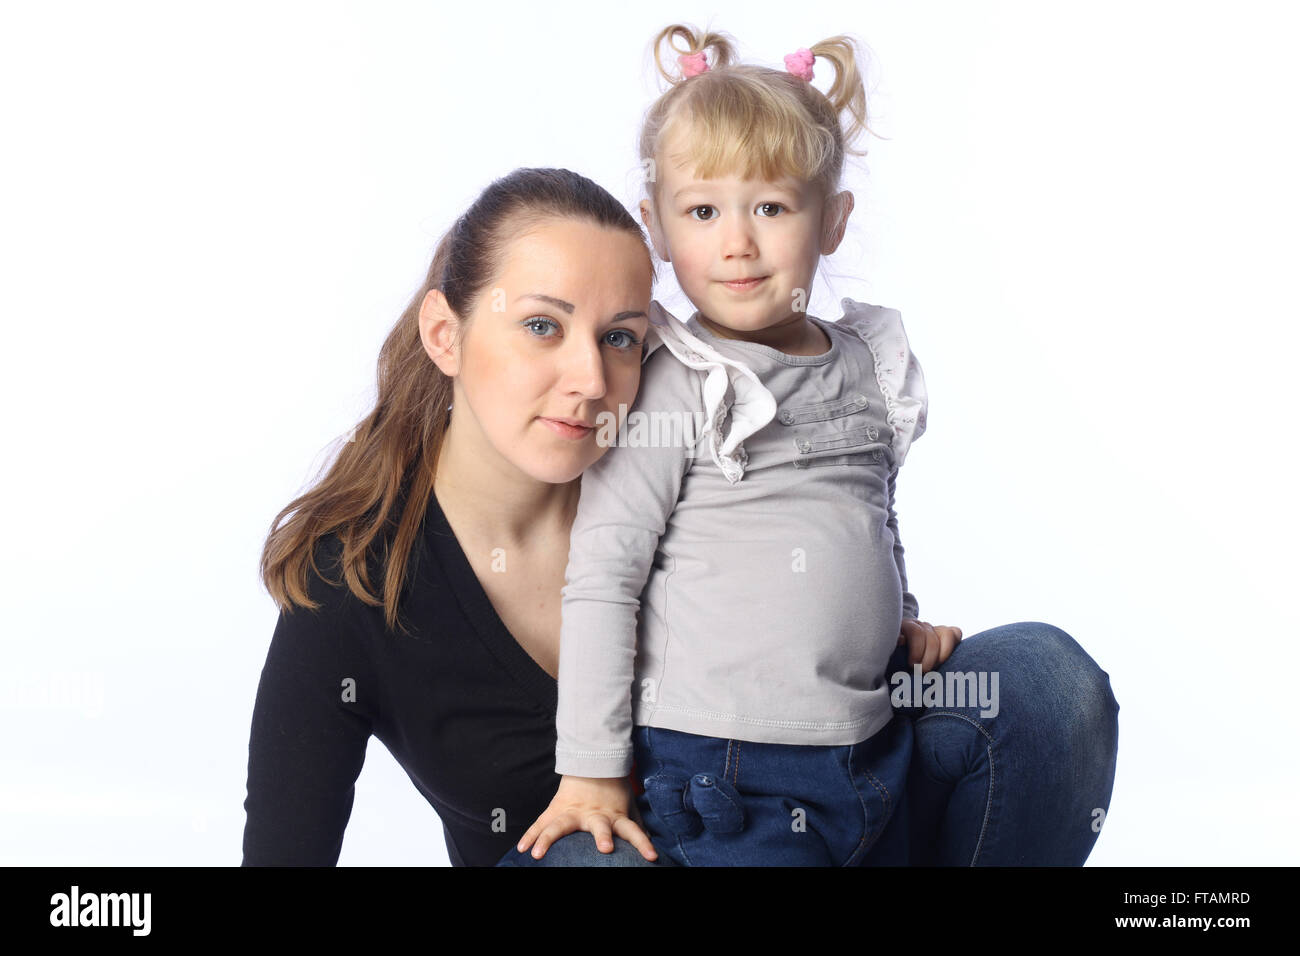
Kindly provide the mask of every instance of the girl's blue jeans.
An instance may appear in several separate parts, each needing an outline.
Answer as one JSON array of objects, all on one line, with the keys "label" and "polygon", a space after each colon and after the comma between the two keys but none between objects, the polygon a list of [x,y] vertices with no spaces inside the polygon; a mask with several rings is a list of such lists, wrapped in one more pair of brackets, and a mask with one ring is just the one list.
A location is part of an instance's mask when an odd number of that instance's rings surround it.
[{"label": "girl's blue jeans", "polygon": [[[767,853],[762,862],[778,865],[1081,865],[1092,850],[1109,806],[1116,764],[1119,708],[1107,675],[1067,633],[1046,623],[1023,622],[990,629],[962,640],[937,673],[955,673],[997,675],[997,713],[978,701],[899,707],[891,724],[864,743],[844,748],[743,744],[738,790],[726,763],[732,742],[651,728],[636,727],[637,769],[650,784],[637,807],[660,857],[652,865],[630,844],[616,836],[614,852],[601,854],[589,832],[574,832],[555,842],[540,861],[511,849],[497,865],[548,866],[735,865],[755,862],[738,838],[754,839]],[[806,796],[783,795],[775,778],[796,768],[784,762],[799,749],[824,754],[822,770],[842,788],[828,802],[860,802],[861,812],[826,814]],[[751,779],[770,796],[752,794],[747,761],[761,753],[767,764]],[[890,672],[914,673],[900,647],[891,661]],[[668,755],[665,766],[643,766],[651,753]],[[687,743],[686,753],[663,745]],[[750,832],[729,830],[739,820]],[[712,756],[698,748],[719,748]]]}]

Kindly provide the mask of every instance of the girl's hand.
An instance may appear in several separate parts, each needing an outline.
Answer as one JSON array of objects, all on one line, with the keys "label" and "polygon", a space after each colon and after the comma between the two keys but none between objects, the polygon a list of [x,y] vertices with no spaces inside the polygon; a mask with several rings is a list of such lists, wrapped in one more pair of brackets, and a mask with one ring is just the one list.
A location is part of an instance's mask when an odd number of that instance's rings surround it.
[{"label": "girl's hand", "polygon": [[631,797],[631,786],[628,778],[593,778],[564,775],[556,794],[547,809],[529,828],[517,845],[517,851],[524,852],[536,842],[531,854],[536,859],[541,859],[551,844],[566,834],[580,830],[592,833],[598,849],[604,853],[614,852],[613,833],[635,846],[647,860],[656,861],[657,854],[648,836],[628,814]]},{"label": "girl's hand", "polygon": [[962,638],[961,628],[946,626],[934,627],[926,622],[905,618],[902,622],[902,626],[898,644],[909,644],[909,665],[921,664],[923,673],[932,670],[946,661]]}]

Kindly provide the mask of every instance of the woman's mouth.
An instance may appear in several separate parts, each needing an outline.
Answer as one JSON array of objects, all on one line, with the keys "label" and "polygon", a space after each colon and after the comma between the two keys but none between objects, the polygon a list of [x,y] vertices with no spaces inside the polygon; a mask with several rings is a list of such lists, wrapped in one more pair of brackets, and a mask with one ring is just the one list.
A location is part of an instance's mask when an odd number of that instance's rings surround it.
[{"label": "woman's mouth", "polygon": [[562,437],[574,440],[585,438],[594,431],[594,426],[577,426],[561,420],[539,417],[540,421]]},{"label": "woman's mouth", "polygon": [[767,276],[762,276],[739,280],[723,281],[722,284],[729,289],[738,292],[746,292],[755,289],[766,280]]}]

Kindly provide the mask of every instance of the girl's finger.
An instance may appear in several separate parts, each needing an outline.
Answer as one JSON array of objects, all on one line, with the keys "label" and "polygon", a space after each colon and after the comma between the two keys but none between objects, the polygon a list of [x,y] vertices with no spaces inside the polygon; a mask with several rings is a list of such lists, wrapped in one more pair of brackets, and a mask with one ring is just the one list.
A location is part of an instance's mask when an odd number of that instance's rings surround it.
[{"label": "girl's finger", "polygon": [[556,840],[575,829],[569,822],[567,817],[560,817],[549,824],[542,830],[532,851],[532,856],[536,859],[541,859],[549,848]]},{"label": "girl's finger", "polygon": [[924,663],[927,656],[932,635],[932,628],[927,622],[917,621],[914,628],[911,644],[909,662],[913,664],[921,663],[923,673],[928,669]]},{"label": "girl's finger", "polygon": [[904,624],[904,632],[906,636],[908,648],[908,661],[909,665],[915,664],[921,661],[924,653],[926,638],[925,625],[921,622],[909,619]]},{"label": "girl's finger", "polygon": [[599,851],[603,853],[613,853],[614,846],[609,819],[602,814],[593,814],[587,818],[585,827],[592,835]]},{"label": "girl's finger", "polygon": [[940,645],[940,651],[938,659],[938,664],[944,663],[952,654],[960,640],[960,635],[956,632],[954,628],[946,627],[941,627],[937,629]]},{"label": "girl's finger", "polygon": [[615,821],[614,828],[618,835],[631,844],[649,861],[655,861],[658,856],[652,842],[641,827],[628,817],[624,817]]},{"label": "girl's finger", "polygon": [[925,644],[924,656],[922,662],[922,672],[926,673],[932,670],[938,665],[940,652],[940,640],[933,628],[929,628]]},{"label": "girl's finger", "polygon": [[516,847],[518,852],[526,852],[535,840],[545,819],[544,815],[536,821],[528,828]]}]

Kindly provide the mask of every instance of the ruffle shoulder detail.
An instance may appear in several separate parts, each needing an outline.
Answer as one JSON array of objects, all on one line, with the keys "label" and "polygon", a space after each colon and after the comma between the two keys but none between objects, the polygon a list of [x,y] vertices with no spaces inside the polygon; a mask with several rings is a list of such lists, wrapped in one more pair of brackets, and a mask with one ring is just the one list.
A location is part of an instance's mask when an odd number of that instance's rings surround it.
[{"label": "ruffle shoulder detail", "polygon": [[901,467],[912,443],[924,433],[926,426],[928,399],[923,372],[916,356],[912,353],[899,311],[845,298],[840,302],[845,316],[835,325],[853,331],[867,344],[874,358],[876,380],[886,404],[887,421],[893,432],[891,448],[896,467]]}]

